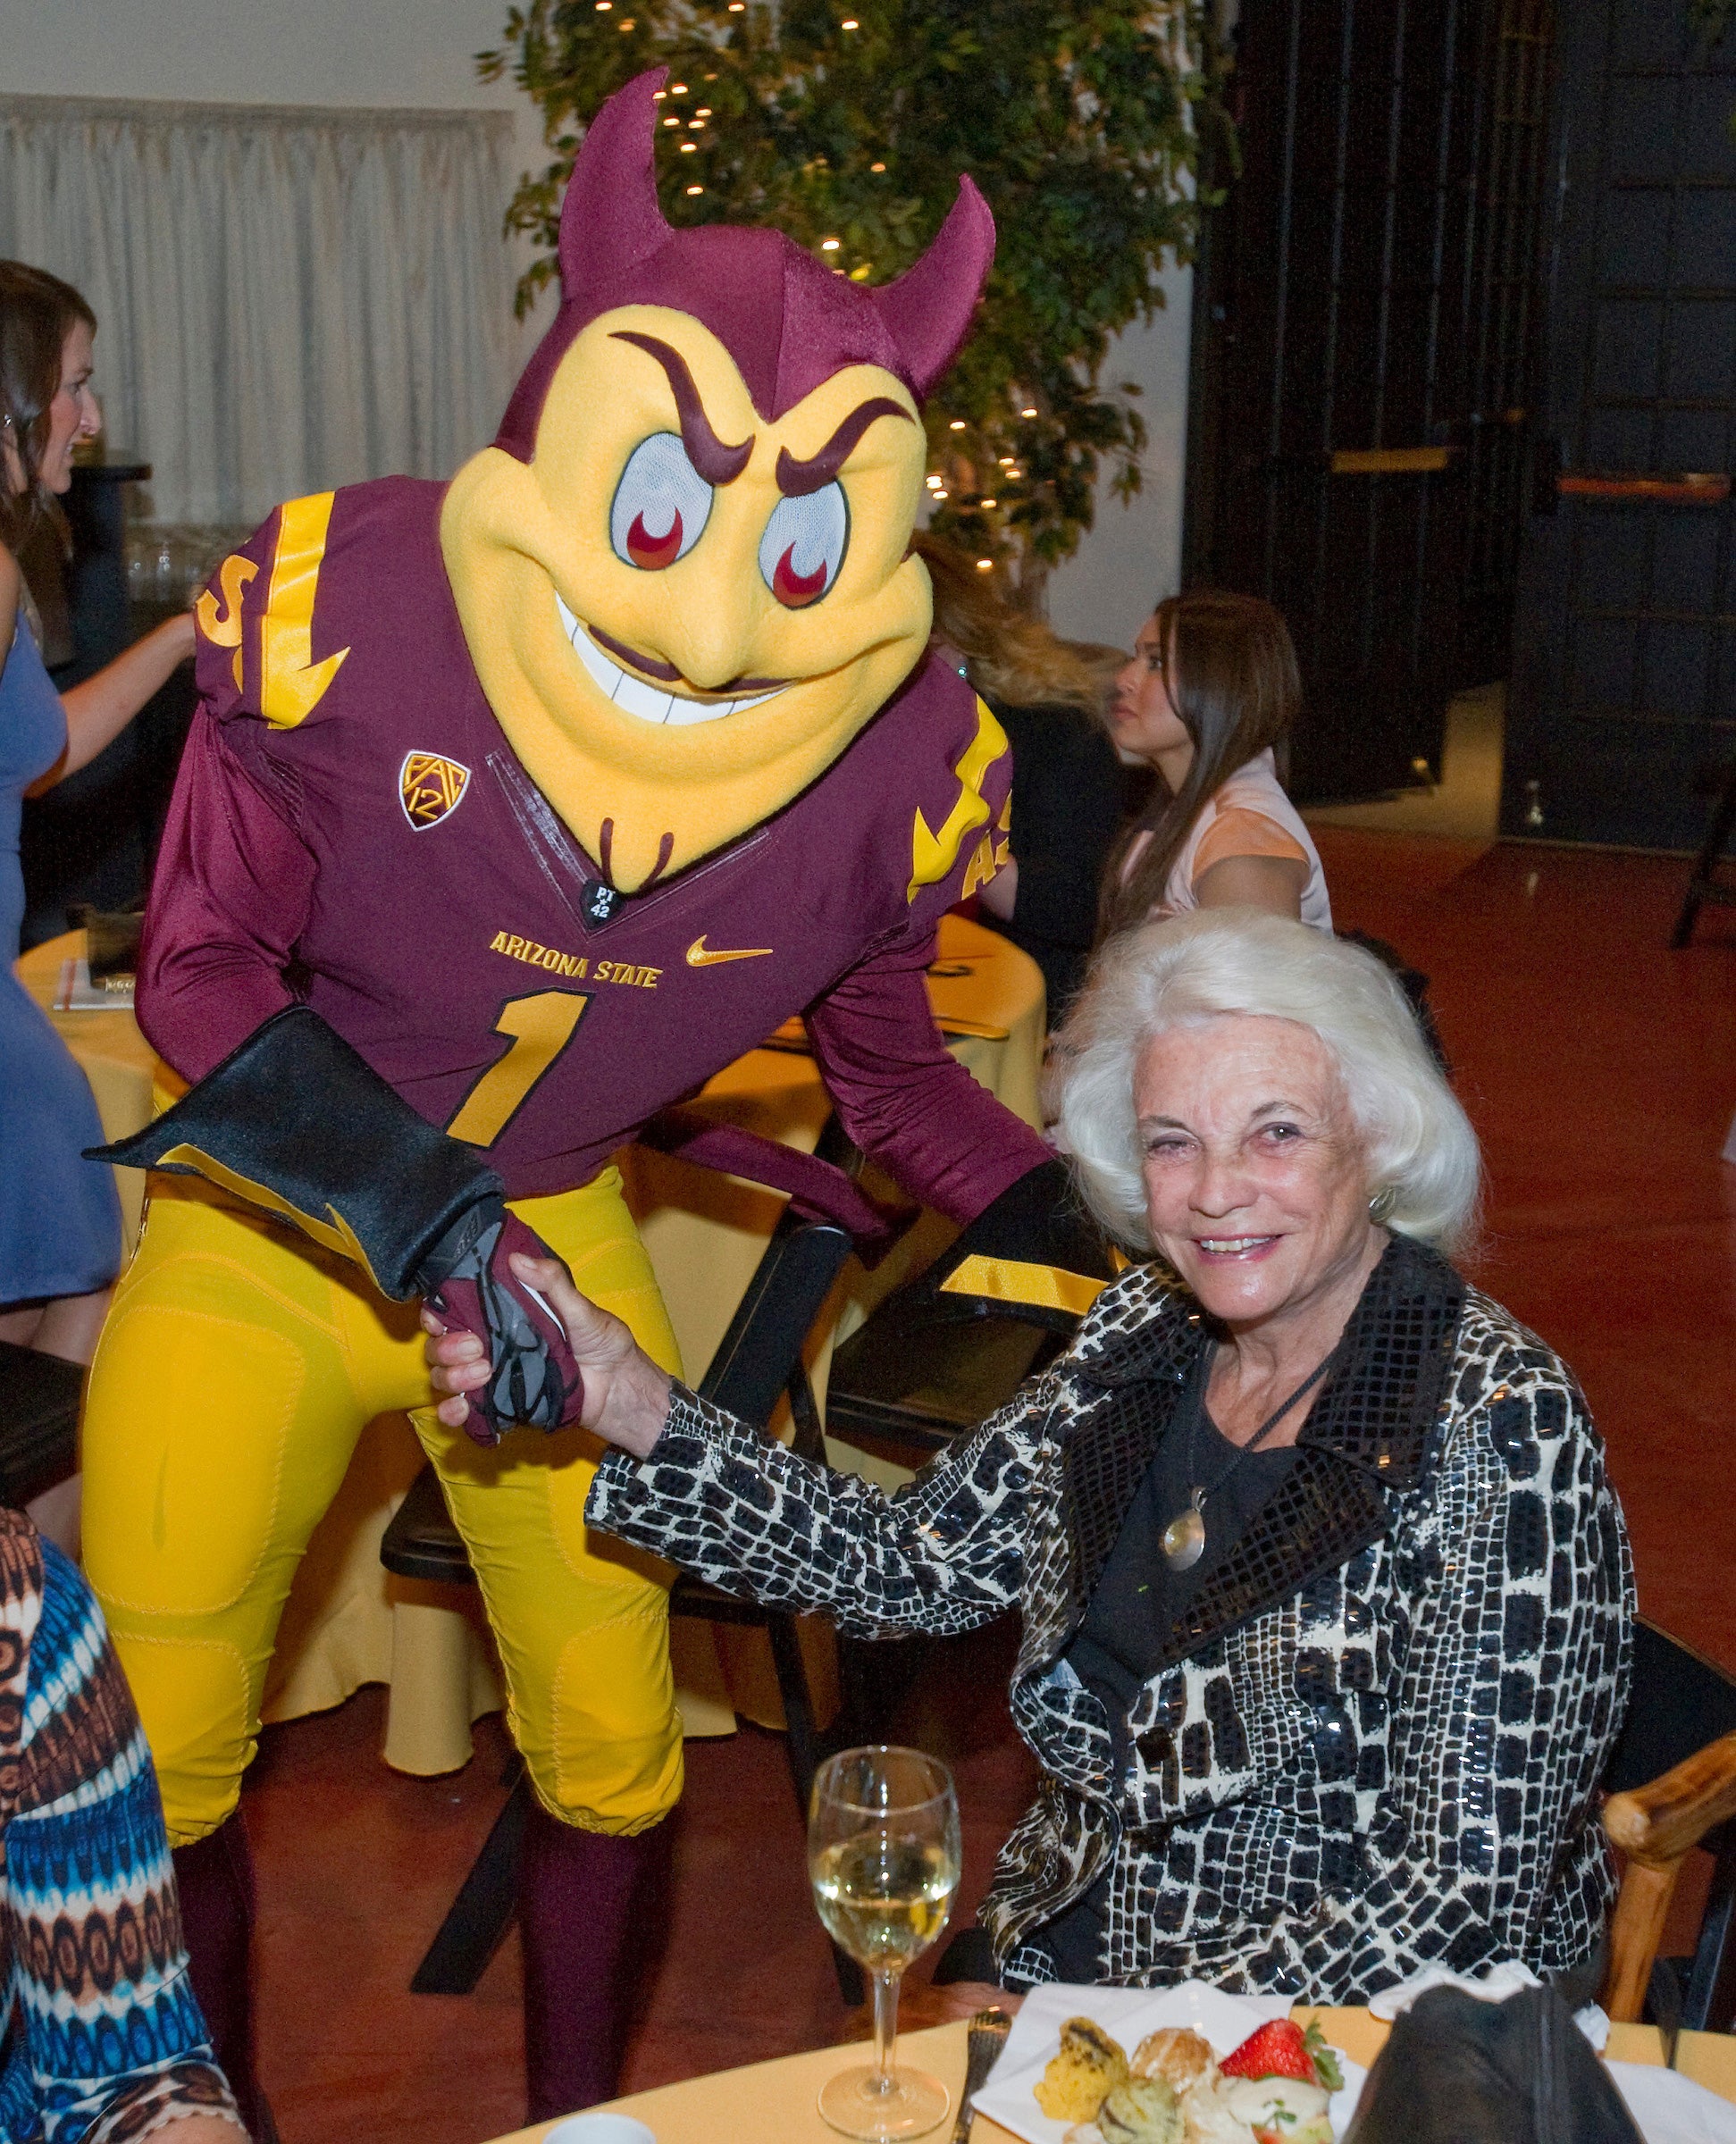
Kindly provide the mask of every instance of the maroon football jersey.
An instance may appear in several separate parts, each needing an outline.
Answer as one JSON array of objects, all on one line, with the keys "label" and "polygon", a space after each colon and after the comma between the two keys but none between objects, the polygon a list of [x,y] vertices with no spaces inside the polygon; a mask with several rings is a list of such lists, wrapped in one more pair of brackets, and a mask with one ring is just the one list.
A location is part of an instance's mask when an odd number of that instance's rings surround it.
[{"label": "maroon football jersey", "polygon": [[662,885],[627,898],[610,888],[514,756],[474,673],[437,545],[440,485],[391,478],[336,493],[303,645],[262,647],[280,515],[221,571],[201,624],[200,695],[152,891],[138,981],[138,1018],[155,1046],[185,1077],[199,1078],[264,1019],[296,998],[309,1003],[425,1118],[476,1147],[516,1197],[583,1185],[653,1112],[693,1091],[793,1012],[805,1011],[816,1055],[847,1129],[914,1193],[963,1221],[1048,1155],[1038,1137],[992,1100],[949,1055],[934,1026],[923,980],[939,917],[1002,847],[1011,766],[1003,751],[978,779],[957,770],[979,739],[980,710],[969,685],[933,653],[827,772],[773,819]]}]

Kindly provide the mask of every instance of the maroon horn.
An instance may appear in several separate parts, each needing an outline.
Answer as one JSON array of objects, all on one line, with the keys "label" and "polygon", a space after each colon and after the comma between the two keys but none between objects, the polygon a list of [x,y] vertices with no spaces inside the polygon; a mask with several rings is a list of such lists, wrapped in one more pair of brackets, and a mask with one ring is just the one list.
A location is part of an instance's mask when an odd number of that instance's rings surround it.
[{"label": "maroon horn", "polygon": [[589,127],[567,186],[560,220],[558,258],[565,300],[581,300],[605,277],[616,280],[649,258],[671,235],[658,198],[653,158],[657,111],[656,94],[667,80],[667,69],[655,68],[639,75],[609,97]]},{"label": "maroon horn", "polygon": [[948,367],[964,339],[993,260],[995,240],[994,220],[981,193],[969,176],[962,176],[957,199],[935,239],[919,260],[893,283],[866,292],[899,351],[915,395],[920,401]]}]

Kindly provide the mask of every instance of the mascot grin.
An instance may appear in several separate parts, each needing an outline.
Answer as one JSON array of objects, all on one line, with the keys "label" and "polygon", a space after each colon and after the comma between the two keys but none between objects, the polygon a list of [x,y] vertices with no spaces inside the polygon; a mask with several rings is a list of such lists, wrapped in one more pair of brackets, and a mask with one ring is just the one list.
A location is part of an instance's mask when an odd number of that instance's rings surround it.
[{"label": "mascot grin", "polygon": [[619,92],[591,127],[569,188],[559,239],[564,304],[516,393],[497,441],[462,467],[447,492],[440,539],[468,648],[484,691],[517,757],[609,882],[628,893],[658,883],[773,817],[833,763],[918,663],[932,622],[927,571],[908,551],[927,455],[918,402],[957,342],[987,264],[993,225],[969,180],[929,253],[899,281],[875,291],[854,286],[776,232],[722,228],[675,230],[658,208],[651,164],[658,72]]}]

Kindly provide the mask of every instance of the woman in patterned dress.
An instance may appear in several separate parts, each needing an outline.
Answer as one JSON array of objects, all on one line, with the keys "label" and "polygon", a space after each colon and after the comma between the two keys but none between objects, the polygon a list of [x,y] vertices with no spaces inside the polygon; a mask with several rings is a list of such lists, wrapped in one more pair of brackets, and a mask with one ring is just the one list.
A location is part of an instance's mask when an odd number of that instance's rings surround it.
[{"label": "woman in patterned dress", "polygon": [[0,1929],[5,1949],[0,1991],[0,2144],[125,2144],[150,2134],[172,2144],[245,2144],[245,2133],[192,1989],[157,1787],[142,1729],[97,1606],[76,1568],[18,1512],[0,1508]]},{"label": "woman in patterned dress", "polygon": [[[998,1980],[1164,1985],[1189,1978],[1327,2004],[1359,2002],[1434,1961],[1467,1972],[1511,1957],[1572,1988],[1594,1984],[1613,1872],[1594,1797],[1626,1696],[1632,1588],[1624,1527],[1582,1396],[1559,1358],[1447,1262],[1472,1228],[1480,1173],[1475,1135],[1427,1051],[1399,985],[1371,954],[1299,923],[1245,909],[1205,910],[1125,934],[1105,951],[1063,1034],[1054,1069],[1060,1118],[1087,1202],[1136,1262],[1099,1296],[1067,1355],[894,1495],[799,1459],[671,1382],[550,1263],[525,1272],[566,1321],[586,1378],[585,1422],[609,1444],[587,1506],[590,1522],[757,1601],[826,1613],[858,1635],[962,1631],[1016,1606],[1024,1619],[1011,1713],[1043,1769],[1037,1796],[1002,1848],[982,1917]],[[449,1421],[482,1374],[467,1339],[430,1343]]]}]

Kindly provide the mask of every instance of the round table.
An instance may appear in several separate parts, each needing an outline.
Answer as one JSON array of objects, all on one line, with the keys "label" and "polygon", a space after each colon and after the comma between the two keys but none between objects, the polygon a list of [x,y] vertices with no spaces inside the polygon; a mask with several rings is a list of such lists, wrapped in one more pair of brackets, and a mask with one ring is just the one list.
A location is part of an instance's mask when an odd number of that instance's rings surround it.
[{"label": "round table", "polygon": [[[669,2085],[608,2103],[611,2109],[634,2116],[651,2130],[659,2144],[836,2144],[836,2133],[823,2122],[816,2107],[818,2093],[830,2074],[864,2060],[867,2050],[859,2043],[809,2052]],[[1327,2042],[1364,2066],[1371,2065],[1390,2029],[1361,2008],[1314,2008],[1300,2005],[1293,2014],[1301,2024],[1318,2019]],[[964,2079],[968,2027],[963,2022],[899,2036],[900,2056],[945,2081],[955,2101]],[[1727,2099],[1736,2101],[1736,2043],[1728,2035],[1683,2032],[1678,2047],[1677,2070]],[[1656,2027],[1614,2024],[1607,2053],[1614,2060],[1662,2066],[1663,2056]],[[1017,2144],[1011,2132],[983,2115],[973,2122],[970,2144]],[[524,2129],[495,2144],[541,2144],[552,2124]],[[932,2133],[935,2144],[951,2135],[950,2123]]]},{"label": "round table", "polygon": [[[384,1755],[398,1769],[422,1775],[454,1771],[469,1759],[471,1722],[503,1702],[474,1592],[393,1579],[378,1563],[380,1537],[423,1460],[407,1418],[394,1414],[371,1424],[360,1441],[340,1494],[316,1530],[290,1596],[264,1698],[264,1718],[279,1721],[337,1704],[366,1681],[391,1686]],[[689,1378],[701,1377],[783,1208],[782,1195],[634,1147],[621,1157],[629,1198],[665,1295]],[[1033,961],[998,934],[962,917],[944,917],[929,984],[932,1006],[956,1057],[1019,1117],[1036,1126],[1044,1018],[1043,977]],[[81,931],[46,942],[22,957],[17,970],[88,1075],[107,1137],[123,1137],[150,1121],[154,1083],[172,1093],[180,1085],[156,1059],[129,1009],[57,1010],[71,965],[84,955]],[[773,1726],[782,1720],[763,1633],[681,1620],[672,1626],[671,1645],[685,1731],[709,1736],[733,1732],[737,1712]],[[817,1068],[794,1026],[710,1080],[696,1105],[776,1140],[811,1151],[830,1109]],[[929,1215],[871,1277],[849,1266],[809,1352],[809,1372],[822,1401],[831,1347],[947,1231]],[[145,1185],[141,1171],[117,1170],[128,1253],[136,1243]],[[834,1442],[833,1462],[890,1485],[903,1477],[884,1461]],[[816,1697],[825,1704],[826,1648],[815,1649]]]}]

